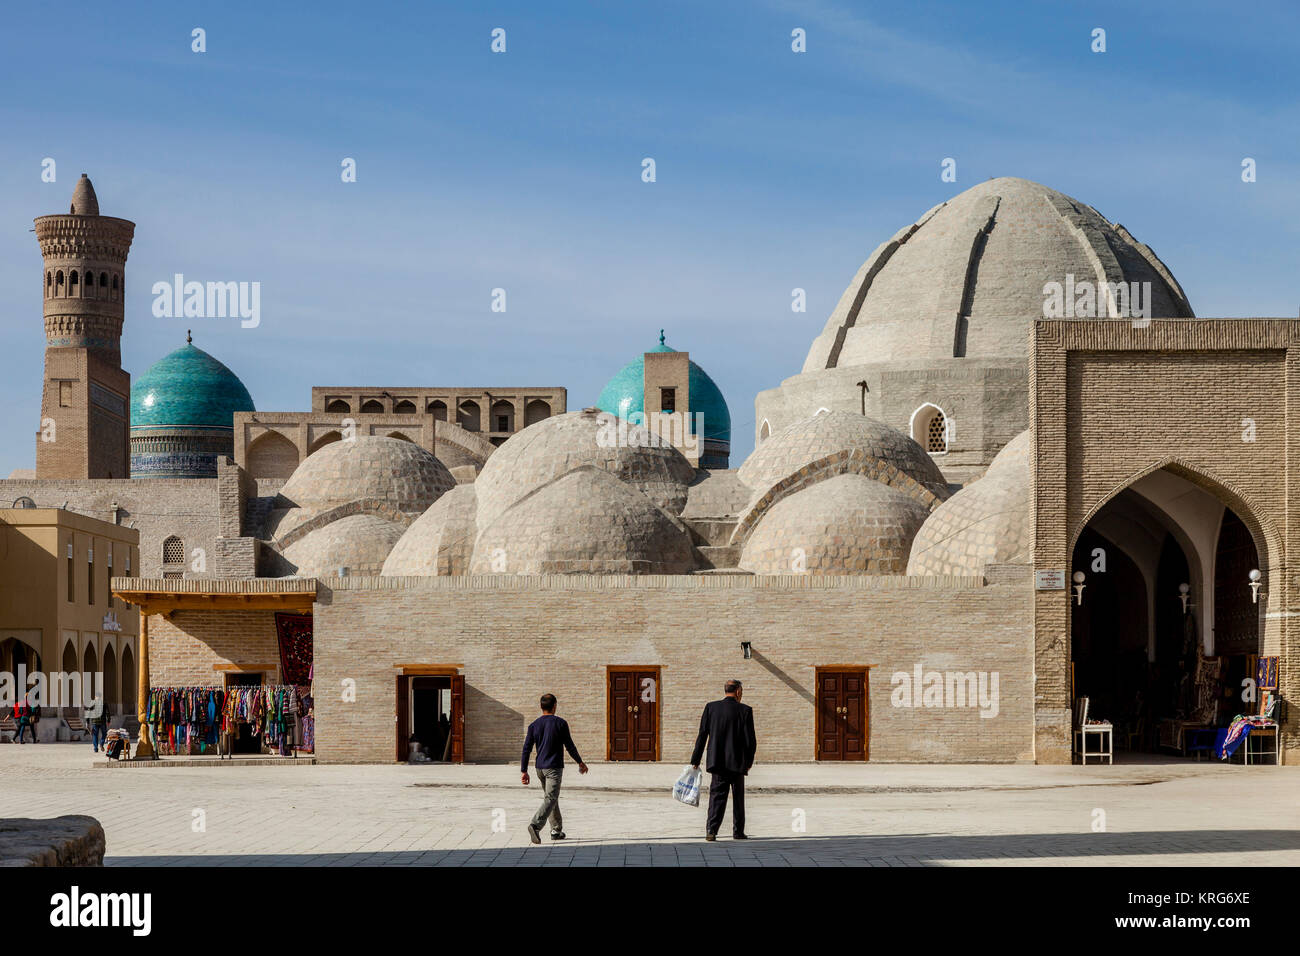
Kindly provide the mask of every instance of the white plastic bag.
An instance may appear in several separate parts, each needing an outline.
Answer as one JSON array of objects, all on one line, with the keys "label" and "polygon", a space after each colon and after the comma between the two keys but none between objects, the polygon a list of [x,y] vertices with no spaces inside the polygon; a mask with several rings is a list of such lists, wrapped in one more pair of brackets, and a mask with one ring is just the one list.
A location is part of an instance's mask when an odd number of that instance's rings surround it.
[{"label": "white plastic bag", "polygon": [[691,806],[698,806],[699,802],[702,777],[702,773],[699,769],[687,766],[673,786],[673,798],[678,801]]}]

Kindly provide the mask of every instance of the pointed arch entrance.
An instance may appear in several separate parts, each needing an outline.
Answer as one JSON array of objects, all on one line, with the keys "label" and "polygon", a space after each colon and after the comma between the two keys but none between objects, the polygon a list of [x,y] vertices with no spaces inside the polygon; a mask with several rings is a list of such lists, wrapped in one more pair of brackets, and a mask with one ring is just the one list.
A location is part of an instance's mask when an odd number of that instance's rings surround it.
[{"label": "pointed arch entrance", "polygon": [[1170,463],[1146,472],[1094,509],[1073,541],[1070,560],[1071,585],[1083,584],[1082,594],[1071,589],[1070,632],[1071,698],[1089,697],[1089,714],[1114,723],[1117,745],[1134,753],[1184,752],[1194,730],[1221,726],[1246,706],[1238,694],[1264,644],[1264,604],[1253,601],[1250,571],[1267,572],[1267,545],[1263,531],[1239,497],[1201,473]]}]

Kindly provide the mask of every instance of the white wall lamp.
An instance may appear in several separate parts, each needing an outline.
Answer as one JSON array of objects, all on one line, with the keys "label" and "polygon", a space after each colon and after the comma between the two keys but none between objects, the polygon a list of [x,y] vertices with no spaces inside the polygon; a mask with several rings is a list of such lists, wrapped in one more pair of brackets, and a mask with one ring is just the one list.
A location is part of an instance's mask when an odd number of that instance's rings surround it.
[{"label": "white wall lamp", "polygon": [[1181,583],[1178,589],[1184,615],[1188,613],[1189,609],[1190,595],[1190,585],[1186,583]]},{"label": "white wall lamp", "polygon": [[1248,575],[1249,582],[1252,592],[1252,603],[1258,603],[1258,598],[1262,582],[1262,573],[1257,569],[1252,569]]},{"label": "white wall lamp", "polygon": [[1075,593],[1076,604],[1081,606],[1083,592],[1086,586],[1084,583],[1086,576],[1083,571],[1075,571],[1072,576],[1074,584],[1073,589]]},{"label": "white wall lamp", "polygon": [[748,660],[752,659],[752,647],[751,642],[745,641],[741,643],[743,659]]}]

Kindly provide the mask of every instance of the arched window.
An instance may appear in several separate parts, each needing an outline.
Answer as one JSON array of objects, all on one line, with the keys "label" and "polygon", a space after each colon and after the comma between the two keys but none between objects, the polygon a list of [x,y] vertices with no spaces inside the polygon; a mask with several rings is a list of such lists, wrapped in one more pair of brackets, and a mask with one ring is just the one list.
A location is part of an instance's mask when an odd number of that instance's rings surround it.
[{"label": "arched window", "polygon": [[361,407],[361,413],[382,413],[384,410],[382,403],[377,400],[372,399],[364,402]]},{"label": "arched window", "polygon": [[47,298],[52,295],[53,281],[52,273],[47,272],[46,277],[46,287],[45,294]]},{"label": "arched window", "polygon": [[535,424],[551,416],[551,407],[546,401],[539,399],[533,399],[528,402],[525,408],[525,426]]},{"label": "arched window", "polygon": [[470,399],[460,403],[457,412],[457,424],[468,431],[476,432],[480,430],[480,408],[478,404]]},{"label": "arched window", "polygon": [[64,287],[64,275],[61,269],[56,272],[55,285],[55,294],[61,294]]},{"label": "arched window", "polygon": [[74,294],[74,290],[78,287],[78,271],[73,269],[70,273],[69,282],[69,294]]},{"label": "arched window", "polygon": [[913,414],[911,425],[911,437],[929,453],[933,455],[947,454],[948,450],[950,429],[946,414],[936,405],[928,403],[918,408]]},{"label": "arched window", "polygon": [[100,272],[99,283],[100,288],[106,288],[108,285],[108,276],[106,272]]},{"label": "arched window", "polygon": [[183,540],[176,536],[169,536],[164,540],[162,550],[162,560],[164,564],[178,564],[184,562],[186,553]]},{"label": "arched window", "polygon": [[770,423],[765,419],[760,427],[759,440],[761,442],[767,439],[770,435]]},{"label": "arched window", "polygon": [[349,403],[341,399],[334,399],[327,403],[325,411],[331,413],[350,413],[350,407]]},{"label": "arched window", "polygon": [[416,408],[414,402],[407,400],[400,400],[394,406],[394,414],[416,414]]},{"label": "arched window", "polygon": [[434,400],[428,404],[427,411],[434,416],[435,420],[444,421],[448,421],[448,412],[446,403],[440,400]]}]

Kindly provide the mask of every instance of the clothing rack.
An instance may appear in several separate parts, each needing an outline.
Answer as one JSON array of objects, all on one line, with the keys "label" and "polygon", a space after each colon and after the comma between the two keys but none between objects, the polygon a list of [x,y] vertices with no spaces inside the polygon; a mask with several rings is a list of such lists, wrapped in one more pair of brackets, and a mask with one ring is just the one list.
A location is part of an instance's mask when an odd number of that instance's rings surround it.
[{"label": "clothing rack", "polygon": [[147,735],[156,753],[163,747],[180,756],[182,746],[187,754],[198,739],[202,748],[215,747],[218,758],[233,759],[233,740],[242,724],[250,725],[253,733],[262,737],[264,745],[295,757],[308,738],[315,738],[310,689],[281,684],[224,686],[154,686],[149,689],[146,713]]}]

